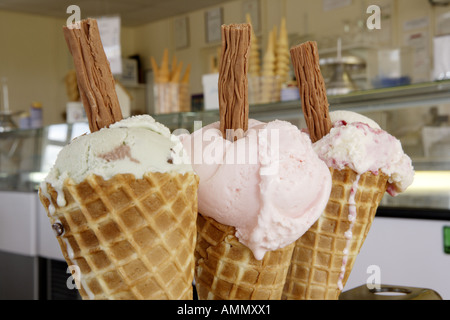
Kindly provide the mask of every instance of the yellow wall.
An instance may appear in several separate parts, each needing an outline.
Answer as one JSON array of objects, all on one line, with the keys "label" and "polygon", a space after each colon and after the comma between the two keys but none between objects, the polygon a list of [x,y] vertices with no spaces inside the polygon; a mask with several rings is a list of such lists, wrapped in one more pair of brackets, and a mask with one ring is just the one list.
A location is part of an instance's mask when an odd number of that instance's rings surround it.
[{"label": "yellow wall", "polygon": [[[359,19],[364,25],[364,31],[368,32],[365,26],[366,21],[370,15],[366,11],[369,5],[379,5],[382,9],[382,14],[389,10],[392,16],[389,24],[382,25],[382,30],[375,33],[375,37],[379,43],[372,43],[373,45],[396,46],[404,46],[404,22],[424,17],[428,19],[428,26],[424,29],[413,29],[408,32],[427,31],[430,58],[432,63],[432,40],[435,33],[435,20],[440,14],[450,11],[450,7],[433,7],[425,0],[353,0],[349,6],[325,12],[323,11],[323,0],[260,0],[262,30],[257,34],[262,42],[263,51],[266,46],[267,36],[274,25],[279,26],[281,17],[286,16],[288,34],[297,34],[300,39],[314,40],[322,42],[322,46],[332,46],[338,34],[343,33],[344,27],[344,21],[350,21],[353,27]],[[176,50],[173,35],[173,22],[176,17],[139,27],[134,29],[136,44],[135,51],[142,55],[145,67],[150,69],[149,58],[152,54],[159,62],[162,57],[164,48],[168,47],[171,55],[175,54],[181,60],[192,63],[194,67],[192,74],[191,88],[193,93],[202,92],[201,75],[208,72],[208,56],[215,53],[220,43],[211,44],[205,43],[204,14],[208,8],[187,14],[190,22],[190,45],[188,49]],[[242,11],[242,0],[237,0],[222,4],[225,24],[232,23],[244,22],[244,15]]]},{"label": "yellow wall", "polygon": [[[66,109],[67,96],[64,79],[67,72],[74,66],[63,35],[62,27],[66,22],[65,20],[28,14],[24,14],[5,11],[0,11],[0,78],[8,77],[9,104],[12,111],[27,111],[34,100],[42,103],[43,109],[44,124],[60,123],[64,121],[63,114]],[[131,55],[134,51],[133,37],[128,28],[123,28],[122,33],[123,51],[124,55]]]},{"label": "yellow wall", "polygon": [[45,109],[44,116],[44,123],[62,122],[61,114],[65,109],[65,102],[64,71],[68,69],[68,62],[65,44],[61,27],[64,21],[45,17],[0,11],[0,77],[8,77],[9,99],[10,108],[14,111],[22,110],[27,111],[32,101],[41,101]]},{"label": "yellow wall", "polygon": [[[65,91],[64,76],[73,65],[61,29],[66,20],[40,16],[0,11],[0,77],[8,77],[11,110],[27,110],[32,101],[41,101],[44,107],[44,125],[62,122],[67,100]],[[321,0],[260,0],[261,14],[261,30],[259,34],[264,49],[267,39],[267,35],[274,25],[279,25],[282,16],[286,16],[288,33],[303,36],[307,35],[313,40],[331,38],[342,31],[344,19],[367,19],[366,9],[369,4],[390,4],[393,13],[391,45],[400,45],[403,40],[403,23],[408,20],[425,17],[429,19],[428,31],[431,46],[437,16],[450,10],[450,8],[433,8],[424,0],[353,0],[351,6],[324,13]],[[191,93],[202,93],[201,75],[208,72],[208,57],[215,53],[220,43],[209,44],[205,42],[204,16],[206,9],[188,13],[190,33],[190,44],[188,48],[176,50],[174,40],[174,17],[134,28],[122,28],[122,52],[124,57],[133,54],[140,54],[145,70],[150,68],[150,56],[154,56],[160,62],[164,48],[169,48],[171,56],[175,55],[186,64],[190,62],[193,66],[191,76]],[[224,24],[244,22],[244,15],[242,11],[242,0],[236,0],[222,4]],[[130,90],[136,97],[134,107],[144,111],[145,92],[141,89]]]}]

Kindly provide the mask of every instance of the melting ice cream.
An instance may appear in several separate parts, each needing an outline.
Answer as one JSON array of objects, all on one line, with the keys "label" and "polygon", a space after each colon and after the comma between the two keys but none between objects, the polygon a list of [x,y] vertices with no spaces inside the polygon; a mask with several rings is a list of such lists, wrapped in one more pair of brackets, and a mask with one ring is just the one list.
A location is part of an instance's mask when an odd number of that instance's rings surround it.
[{"label": "melting ice cream", "polygon": [[99,175],[106,180],[117,174],[133,174],[137,179],[141,179],[146,172],[163,172],[176,171],[183,174],[192,171],[189,158],[177,136],[171,134],[169,129],[156,121],[148,115],[142,115],[129,118],[113,124],[109,127],[92,133],[81,136],[75,139],[61,150],[54,165],[41,185],[41,189],[45,191],[47,183],[51,184],[58,192],[58,205],[63,206],[65,201],[62,190],[64,182],[67,178],[73,179],[75,183],[80,183],[91,174]]},{"label": "melting ice cream", "polygon": [[375,174],[380,170],[389,177],[389,181],[388,192],[393,196],[406,190],[407,187],[412,184],[414,176],[414,172],[411,159],[404,153],[400,141],[382,129],[372,120],[352,112],[344,111],[337,113],[331,112],[330,117],[334,121],[334,125],[329,134],[325,136],[320,140],[315,143],[313,147],[321,159],[330,167],[341,170],[346,166],[352,169],[359,174],[362,174],[369,171]]},{"label": "melting ice cream", "polygon": [[377,175],[380,171],[389,177],[387,191],[390,195],[394,196],[404,191],[413,182],[414,172],[411,159],[403,151],[400,141],[383,130],[373,120],[353,112],[345,111],[330,112],[330,117],[334,125],[329,134],[325,136],[312,146],[322,160],[331,168],[342,170],[347,167],[353,170],[358,174],[352,186],[348,201],[349,209],[348,218],[350,222],[349,229],[344,233],[347,240],[341,271],[338,282],[339,289],[343,290],[343,281],[352,238],[353,225],[357,217],[355,197],[361,175],[367,172]]},{"label": "melting ice cream", "polygon": [[274,121],[266,124],[255,120],[249,120],[249,129],[242,138],[234,142],[223,139],[218,122],[212,124],[181,138],[184,145],[191,158],[194,170],[200,176],[199,193],[199,212],[203,215],[210,217],[223,224],[235,227],[238,240],[251,249],[256,259],[261,260],[266,252],[282,248],[298,239],[317,220],[327,203],[331,188],[331,177],[327,167],[314,152],[308,135],[299,131],[294,125],[283,121]]}]

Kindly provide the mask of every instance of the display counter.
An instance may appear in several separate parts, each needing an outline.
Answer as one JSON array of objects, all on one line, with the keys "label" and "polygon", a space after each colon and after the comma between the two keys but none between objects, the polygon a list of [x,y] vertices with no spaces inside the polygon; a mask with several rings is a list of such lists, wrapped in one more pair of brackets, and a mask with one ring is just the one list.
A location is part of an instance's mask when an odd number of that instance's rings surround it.
[{"label": "display counter", "polygon": [[[442,230],[448,230],[450,223],[450,81],[444,81],[407,86],[356,92],[343,96],[329,96],[330,110],[350,110],[363,114],[376,121],[384,129],[399,139],[405,151],[412,159],[416,172],[414,184],[404,193],[396,197],[384,196],[372,229],[357,261],[346,289],[364,284],[369,266],[376,260],[383,268],[384,280],[400,285],[427,287],[437,290],[444,299],[450,299],[450,286],[440,278],[448,271],[450,247],[445,249],[442,243]],[[37,196],[39,185],[51,168],[60,150],[74,138],[89,132],[88,122],[70,124],[57,124],[38,129],[13,131],[0,134],[0,200],[4,204],[0,210],[0,258],[5,272],[0,272],[0,287],[9,288],[0,298],[31,299],[56,299],[59,293],[61,299],[79,298],[76,291],[67,289],[66,280],[70,275],[46,217],[46,213]],[[261,121],[282,120],[288,121],[302,128],[306,128],[301,109],[301,101],[286,101],[276,103],[250,106],[250,117]],[[219,120],[219,110],[154,115],[155,119],[176,132],[185,133]],[[20,286],[10,280],[30,276],[30,271],[34,275],[27,283]],[[420,270],[432,268],[434,276],[423,277]],[[17,277],[9,277],[9,270],[15,270]],[[18,266],[27,266],[20,275]],[[415,259],[423,256],[430,257],[426,259]],[[418,241],[425,238],[428,242]],[[414,249],[407,246],[413,244]]]},{"label": "display counter", "polygon": [[[413,185],[406,193],[394,198],[386,195],[381,206],[450,209],[450,81],[443,81],[406,86],[355,92],[347,95],[329,97],[330,110],[351,110],[365,115],[379,123],[381,127],[399,139],[405,151],[412,159],[417,174]],[[59,151],[75,137],[89,132],[88,123],[75,123],[73,124],[57,124],[34,130],[18,130],[0,134],[0,191],[12,191],[31,192],[37,190],[39,182],[44,178],[54,162]],[[250,106],[250,117],[262,121],[270,121],[276,119],[289,121],[301,128],[306,128],[303,117],[300,101],[285,101],[276,103]],[[164,124],[176,133],[191,132],[195,129],[219,120],[219,110],[210,110],[201,112],[190,112],[154,115],[155,119]]]}]

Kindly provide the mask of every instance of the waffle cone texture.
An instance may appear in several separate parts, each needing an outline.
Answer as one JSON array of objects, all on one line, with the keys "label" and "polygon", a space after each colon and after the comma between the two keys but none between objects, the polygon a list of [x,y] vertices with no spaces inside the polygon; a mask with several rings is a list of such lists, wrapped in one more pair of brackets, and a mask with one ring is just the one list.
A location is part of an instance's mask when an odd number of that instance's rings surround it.
[{"label": "waffle cone texture", "polygon": [[[378,206],[386,190],[388,177],[381,173],[377,175],[367,172],[360,176],[355,197],[356,209],[356,219],[352,227],[349,218],[349,197],[358,175],[352,170],[347,168],[343,170],[330,169],[332,176],[332,189],[328,203],[323,213],[315,224],[300,238],[295,243],[295,247],[282,298],[292,300],[337,300],[340,294],[339,281],[344,286],[350,274],[357,256],[369,231]],[[345,234],[351,228],[352,236],[348,243]],[[344,264],[346,273],[340,273]],[[348,255],[344,254],[344,249],[348,249]]]},{"label": "waffle cone texture", "polygon": [[[57,204],[57,192],[47,183],[48,199],[40,189],[40,199],[47,211],[51,224],[60,226],[62,232],[57,233],[57,239],[68,266],[77,266],[81,273],[78,289],[82,299],[193,299],[192,285],[195,264],[194,257],[196,238],[197,197],[198,177],[192,173],[181,174],[173,172],[159,173],[145,173],[143,179],[136,179],[132,174],[119,174],[107,180],[95,175],[88,176],[83,182],[76,184],[69,179],[65,181],[63,191],[67,204],[61,208]],[[50,214],[49,205],[55,206],[55,212]]]},{"label": "waffle cone texture", "polygon": [[251,250],[240,242],[235,236],[235,228],[221,224],[213,219],[198,214],[197,227],[198,236],[195,254],[196,262],[195,282],[199,300],[280,300],[281,298],[294,247],[294,243],[281,249],[267,252],[262,260],[256,260]]}]

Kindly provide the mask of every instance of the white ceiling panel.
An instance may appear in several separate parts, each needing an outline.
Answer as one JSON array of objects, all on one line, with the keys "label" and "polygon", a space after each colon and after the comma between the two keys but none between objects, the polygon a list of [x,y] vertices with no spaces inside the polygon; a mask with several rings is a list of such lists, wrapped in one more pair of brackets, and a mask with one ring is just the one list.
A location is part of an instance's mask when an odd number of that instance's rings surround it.
[{"label": "white ceiling panel", "polygon": [[75,0],[0,0],[0,9],[19,12],[50,16],[65,19],[69,16],[66,12],[67,7],[74,4],[79,6],[81,10],[81,18],[105,15],[120,15],[121,19],[122,25],[132,27],[183,14],[208,7],[218,6],[223,3],[232,0]]}]

